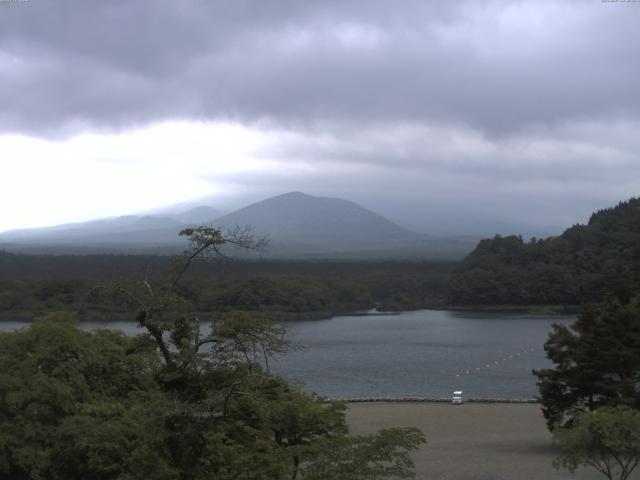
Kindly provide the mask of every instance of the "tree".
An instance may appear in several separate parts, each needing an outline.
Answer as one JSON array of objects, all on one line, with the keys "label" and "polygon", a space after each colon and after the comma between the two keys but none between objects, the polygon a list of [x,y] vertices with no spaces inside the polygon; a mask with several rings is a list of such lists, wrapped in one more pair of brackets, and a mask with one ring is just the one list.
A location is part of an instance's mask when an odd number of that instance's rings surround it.
[{"label": "tree", "polygon": [[587,409],[591,410],[604,406],[626,405],[635,408],[640,407],[640,295],[625,304],[612,297],[608,297],[603,303],[585,308],[575,323],[570,328],[556,324],[545,345],[547,356],[554,364],[554,368],[533,371],[538,378],[539,393],[544,415],[551,430],[568,422],[578,413]]},{"label": "tree", "polygon": [[485,305],[508,304],[531,305],[582,305],[589,302],[602,301],[608,292],[612,292],[625,303],[640,291],[640,198],[633,198],[614,207],[596,212],[591,217],[587,225],[575,225],[560,235],[526,243],[520,237],[512,236],[482,240],[477,246],[457,267],[449,282],[449,302],[455,305]]},{"label": "tree", "polygon": [[414,428],[392,428],[383,430],[374,435],[351,437],[346,436],[324,439],[314,446],[316,450],[316,458],[305,467],[303,478],[307,480],[372,480],[386,478],[392,478],[397,479],[414,477],[414,467],[409,453],[419,447],[425,440],[424,435],[418,430]]},{"label": "tree", "polygon": [[168,281],[160,282],[148,278],[99,287],[96,292],[121,298],[146,332],[132,339],[114,331],[81,332],[69,319],[53,315],[22,331],[0,334],[0,477],[19,480],[44,479],[72,479],[127,480],[151,478],[165,480],[267,480],[319,478],[312,473],[335,465],[336,476],[357,464],[361,479],[381,479],[397,474],[410,477],[414,468],[407,453],[425,441],[422,433],[414,429],[393,430],[366,437],[348,436],[344,403],[328,402],[295,389],[269,370],[269,358],[293,348],[282,329],[272,325],[267,319],[237,312],[207,317],[195,311],[188,298],[181,296],[180,283],[193,263],[210,254],[219,259],[228,244],[250,249],[260,245],[244,230],[226,234],[212,227],[200,227],[180,232],[188,238],[190,247]]},{"label": "tree", "polygon": [[594,468],[611,480],[627,480],[640,461],[640,412],[626,407],[605,407],[597,410],[582,412],[575,419],[571,427],[558,428],[554,433],[554,438],[561,449],[561,453],[554,463],[555,468],[565,467],[573,474],[579,465],[590,466]]},{"label": "tree", "polygon": [[52,314],[34,321],[31,327],[16,332],[0,334],[0,478],[21,479],[51,479],[176,478],[163,453],[162,445],[164,436],[162,425],[157,421],[170,406],[153,378],[162,368],[155,348],[143,338],[130,338],[119,332],[104,330],[91,333],[79,331],[69,315]]}]

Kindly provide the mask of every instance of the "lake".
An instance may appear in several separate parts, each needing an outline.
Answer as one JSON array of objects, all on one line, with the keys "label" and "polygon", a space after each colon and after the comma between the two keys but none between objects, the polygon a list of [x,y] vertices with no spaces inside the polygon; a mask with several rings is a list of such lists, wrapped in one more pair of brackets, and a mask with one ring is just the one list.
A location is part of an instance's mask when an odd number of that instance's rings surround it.
[{"label": "lake", "polygon": [[[326,320],[285,322],[293,342],[305,348],[276,359],[271,365],[273,370],[310,391],[333,398],[418,396],[435,397],[449,396],[453,390],[463,390],[466,397],[507,398],[533,398],[538,392],[530,370],[550,366],[544,354],[543,345],[554,322],[569,324],[575,320],[574,316],[540,316],[506,312],[448,311],[423,310],[397,313],[339,316]],[[115,328],[132,335],[141,331],[134,322],[88,322],[80,324],[82,329]],[[27,325],[23,322],[0,321],[0,330],[10,330]]]}]

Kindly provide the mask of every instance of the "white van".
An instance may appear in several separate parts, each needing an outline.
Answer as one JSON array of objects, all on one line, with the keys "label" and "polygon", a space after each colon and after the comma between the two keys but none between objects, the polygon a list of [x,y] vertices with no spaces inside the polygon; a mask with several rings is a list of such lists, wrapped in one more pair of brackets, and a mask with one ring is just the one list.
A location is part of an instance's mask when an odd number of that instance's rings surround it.
[{"label": "white van", "polygon": [[463,402],[463,392],[461,391],[454,391],[452,395],[452,403],[455,404],[462,404]]}]

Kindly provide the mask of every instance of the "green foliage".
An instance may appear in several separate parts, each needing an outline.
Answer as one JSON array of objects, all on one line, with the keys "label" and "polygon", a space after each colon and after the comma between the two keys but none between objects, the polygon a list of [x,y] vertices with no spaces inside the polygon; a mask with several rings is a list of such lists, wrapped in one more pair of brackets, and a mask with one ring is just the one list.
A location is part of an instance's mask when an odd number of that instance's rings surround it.
[{"label": "green foliage", "polygon": [[425,442],[424,434],[415,428],[393,428],[380,431],[377,435],[333,438],[321,441],[315,448],[315,457],[313,462],[309,462],[303,469],[303,479],[308,480],[371,480],[387,478],[414,478],[414,464],[410,457],[409,453]]},{"label": "green foliage", "polygon": [[[267,313],[290,319],[324,316],[372,308],[376,304],[384,310],[416,309],[443,305],[447,278],[453,267],[453,263],[417,262],[412,263],[392,262],[247,262],[227,263],[220,270],[199,261],[190,264],[190,275],[175,286],[174,293],[191,303],[193,308],[201,312],[227,312],[237,310]],[[28,317],[54,310],[75,311],[80,318],[105,318],[105,314],[122,318],[129,306],[120,296],[108,295],[93,288],[97,282],[111,283],[110,278],[120,271],[119,280],[132,270],[140,274],[127,277],[133,279],[143,276],[157,284],[169,281],[172,272],[158,262],[167,259],[132,256],[81,256],[73,257],[5,255],[0,255],[0,313],[14,318],[18,316]],[[37,278],[37,272],[44,269],[50,261],[56,276]],[[149,268],[137,264],[143,260],[149,261]],[[3,264],[3,257],[14,259]],[[112,259],[107,268],[105,259]]]},{"label": "green foliage", "polygon": [[583,412],[577,416],[572,426],[558,429],[554,433],[554,438],[561,449],[561,453],[554,463],[555,468],[565,467],[572,473],[581,465],[593,467],[610,480],[627,480],[640,461],[640,412],[626,407],[611,408],[606,407],[593,411]]},{"label": "green foliage", "polygon": [[258,363],[263,362],[264,367],[268,370],[269,364],[269,358],[279,354],[284,354],[296,348],[287,341],[285,328],[274,326],[267,317],[261,317],[241,312],[233,312],[212,323],[212,334],[207,338],[200,340],[201,343],[212,343],[212,360],[219,364],[223,362],[227,364],[241,362]]},{"label": "green foliage", "polygon": [[69,317],[61,314],[53,314],[35,321],[31,328],[12,333],[0,333],[0,446],[0,477],[16,479],[144,478],[149,468],[156,472],[168,470],[157,444],[162,433],[150,416],[160,414],[165,407],[153,377],[161,367],[157,354],[144,338],[132,339],[114,331],[80,332]]},{"label": "green foliage", "polygon": [[88,289],[83,281],[73,279],[43,279],[36,281],[12,280],[0,281],[0,311],[35,311],[42,312],[54,310],[64,310],[71,306],[79,306],[83,301]]},{"label": "green foliage", "polygon": [[534,371],[537,376],[543,412],[550,430],[571,420],[574,415],[586,408],[593,409],[604,406],[627,405],[636,408],[640,408],[640,386],[638,382],[640,375],[640,295],[623,304],[609,296],[603,303],[585,308],[575,323],[569,328],[556,324],[545,345],[547,356],[554,364],[554,368]]},{"label": "green foliage", "polygon": [[[180,350],[171,352],[173,364],[167,366],[148,337],[130,338],[112,331],[81,332],[66,316],[52,315],[34,323],[32,327],[0,336],[0,477],[16,479],[228,479],[239,478],[272,480],[291,477],[302,467],[312,472],[329,468],[333,453],[339,463],[364,465],[376,475],[356,478],[385,478],[380,472],[412,472],[407,452],[418,445],[414,431],[392,435],[386,432],[364,438],[348,436],[344,415],[345,404],[325,401],[291,388],[284,380],[272,375],[244,355],[249,342],[280,343],[266,324],[243,315],[231,315],[215,333],[216,345],[209,353],[190,357]],[[335,453],[329,444],[346,449]],[[234,346],[244,344],[239,353]]]},{"label": "green foliage", "polygon": [[516,236],[505,237],[497,236],[490,240],[482,240],[477,247],[457,268],[449,283],[449,301],[458,305],[495,305],[499,304],[538,305],[553,304],[578,305],[601,300],[607,292],[611,292],[621,300],[626,301],[640,290],[640,198],[634,198],[613,208],[600,211],[592,215],[587,226],[577,225],[566,230],[561,236],[527,242]]},{"label": "green foliage", "polygon": [[[425,441],[419,431],[396,429],[365,437],[349,437],[342,403],[325,401],[292,388],[286,381],[268,372],[268,358],[292,348],[283,331],[264,318],[237,311],[210,317],[206,335],[201,332],[201,316],[179,286],[197,258],[226,244],[226,237],[216,230],[204,229],[183,232],[195,236],[182,264],[177,262],[174,277],[155,285],[146,277],[140,281],[123,281],[98,288],[102,298],[112,303],[119,296],[124,308],[129,309],[147,333],[132,339],[112,331],[81,332],[67,315],[54,314],[33,323],[32,327],[0,336],[0,477],[21,480],[95,479],[228,480],[279,480],[283,478],[320,478],[318,472],[332,472],[336,478],[347,478],[345,472],[358,471],[358,478],[387,478],[394,476],[411,477],[414,468],[407,453]],[[239,246],[254,245],[249,237],[237,236],[231,239]]]},{"label": "green foliage", "polygon": [[249,311],[276,311],[291,312],[332,311],[347,310],[355,308],[370,308],[373,302],[366,287],[344,281],[340,282],[306,277],[274,276],[258,276],[249,279],[231,281],[217,284],[214,288],[208,289],[203,295],[203,305],[206,310],[220,310],[239,309]]}]

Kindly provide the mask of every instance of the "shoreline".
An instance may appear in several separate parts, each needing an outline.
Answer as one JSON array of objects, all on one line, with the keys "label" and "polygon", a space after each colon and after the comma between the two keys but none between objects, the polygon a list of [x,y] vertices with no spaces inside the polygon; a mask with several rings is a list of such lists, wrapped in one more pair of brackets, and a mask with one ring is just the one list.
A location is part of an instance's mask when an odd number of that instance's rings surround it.
[{"label": "shoreline", "polygon": [[[416,308],[379,310],[375,309],[367,310],[360,308],[352,310],[294,312],[270,311],[249,311],[250,314],[273,316],[275,322],[288,322],[318,320],[327,320],[335,317],[348,316],[388,315],[406,312],[414,312],[422,310],[460,312],[515,313],[544,316],[573,315],[578,314],[582,306],[574,305],[530,305],[526,306],[512,305],[433,305]],[[131,315],[124,312],[70,311],[68,312],[78,317],[78,322],[90,322],[99,321],[104,323],[127,321],[131,320]],[[38,312],[5,310],[0,313],[0,321],[10,321],[29,322],[39,316],[45,315],[51,311]],[[226,311],[216,312],[198,312],[203,315],[225,315]]]},{"label": "shoreline", "polygon": [[[348,404],[369,403],[407,404],[420,403],[452,404],[451,398],[447,397],[350,397],[346,398],[327,398],[327,402],[336,401],[343,402]],[[462,404],[539,404],[539,400],[535,398],[521,399],[513,398],[472,397],[474,398],[465,398]]]},{"label": "shoreline", "polygon": [[503,304],[501,305],[449,305],[444,309],[452,311],[471,311],[494,312],[520,312],[535,315],[574,315],[579,313],[583,309],[581,305],[516,305]]}]

